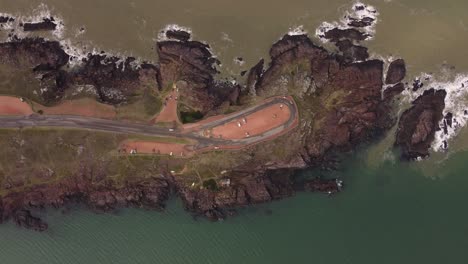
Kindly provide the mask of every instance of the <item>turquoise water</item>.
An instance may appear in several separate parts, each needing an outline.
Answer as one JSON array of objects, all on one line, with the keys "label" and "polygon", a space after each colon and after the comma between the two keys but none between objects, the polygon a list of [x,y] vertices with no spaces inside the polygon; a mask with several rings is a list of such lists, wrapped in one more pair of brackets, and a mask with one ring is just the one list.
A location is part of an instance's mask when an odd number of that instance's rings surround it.
[{"label": "turquoise water", "polygon": [[468,213],[466,209],[466,191],[468,184],[468,165],[465,161],[468,157],[468,153],[457,154],[435,169],[439,178],[427,178],[413,165],[385,162],[377,166],[370,167],[366,161],[367,152],[363,152],[332,174],[345,178],[347,186],[344,192],[332,198],[318,194],[302,193],[293,198],[265,205],[244,209],[239,216],[217,223],[194,219],[183,211],[179,201],[171,201],[166,212],[162,213],[134,209],[120,211],[118,215],[96,214],[83,210],[73,210],[68,213],[52,212],[47,217],[52,228],[44,234],[19,229],[10,224],[0,226],[0,263],[233,263],[431,263],[466,263],[468,240]]}]

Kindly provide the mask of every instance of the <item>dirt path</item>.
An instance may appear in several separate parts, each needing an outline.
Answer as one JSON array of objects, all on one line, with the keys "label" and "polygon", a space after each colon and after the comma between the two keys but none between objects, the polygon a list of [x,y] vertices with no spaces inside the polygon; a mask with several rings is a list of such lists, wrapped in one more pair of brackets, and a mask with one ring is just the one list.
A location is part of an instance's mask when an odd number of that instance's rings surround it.
[{"label": "dirt path", "polygon": [[116,116],[116,111],[113,106],[100,103],[92,99],[88,98],[82,98],[84,99],[68,100],[64,101],[57,106],[47,107],[34,103],[34,108],[37,110],[42,110],[44,114],[55,115],[72,115],[90,117],[109,119],[114,119]]},{"label": "dirt path", "polygon": [[163,107],[160,113],[156,115],[153,119],[153,123],[174,123],[175,121],[175,124],[180,125],[181,123],[178,116],[177,105],[178,107],[178,98],[179,94],[178,90],[174,84],[173,90],[165,99],[163,103]]},{"label": "dirt path", "polygon": [[276,127],[278,127],[285,123],[290,117],[291,113],[290,109],[281,103],[278,103],[253,113],[253,114],[243,116],[230,122],[224,124],[213,128],[208,132],[213,137],[227,139],[241,139],[262,134]]},{"label": "dirt path", "polygon": [[8,96],[0,96],[0,115],[30,115],[34,113],[30,105],[19,98]]},{"label": "dirt path", "polygon": [[120,144],[120,151],[129,154],[162,154],[181,157],[191,156],[194,153],[190,146],[186,145],[187,144],[167,143],[154,141],[132,140],[126,140]]}]

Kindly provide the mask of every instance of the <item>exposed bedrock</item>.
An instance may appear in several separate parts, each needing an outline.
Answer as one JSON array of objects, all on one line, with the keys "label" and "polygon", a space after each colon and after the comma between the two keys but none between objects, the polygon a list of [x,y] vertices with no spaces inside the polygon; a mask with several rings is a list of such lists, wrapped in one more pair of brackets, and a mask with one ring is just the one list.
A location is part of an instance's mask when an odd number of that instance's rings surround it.
[{"label": "exposed bedrock", "polygon": [[400,94],[404,91],[405,87],[406,86],[402,83],[398,83],[398,84],[391,86],[384,90],[384,95],[383,93],[384,100],[390,100],[394,98],[396,96]]},{"label": "exposed bedrock", "polygon": [[57,70],[69,62],[69,55],[63,50],[58,42],[54,41],[48,41],[41,38],[36,38],[16,39],[16,38],[9,42],[0,43],[0,62],[8,64],[12,64],[19,68],[27,68],[44,71],[51,70]]},{"label": "exposed bedrock", "polygon": [[343,40],[337,42],[336,45],[338,48],[343,54],[343,55],[345,62],[362,61],[366,60],[369,58],[368,49],[365,47],[355,45],[349,40]]},{"label": "exposed bedrock", "polygon": [[6,16],[0,16],[0,24],[2,24],[15,21],[16,20],[12,17]]},{"label": "exposed bedrock", "polygon": [[350,18],[350,23],[349,21],[348,26],[360,28],[367,27],[371,26],[374,22],[375,21],[373,18],[369,17],[363,17],[362,19],[352,18]]},{"label": "exposed bedrock", "polygon": [[117,187],[111,183],[102,182],[104,183],[95,184],[91,178],[83,176],[69,177],[55,184],[36,186],[22,192],[13,192],[1,198],[0,205],[0,221],[12,219],[18,225],[23,227],[40,231],[47,229],[47,224],[43,222],[40,218],[33,216],[32,212],[48,207],[59,208],[71,203],[80,202],[86,204],[89,208],[99,211],[111,211],[117,208],[126,207],[142,207],[159,210],[163,209],[171,191],[170,179],[162,178],[150,178],[134,182],[127,183],[123,186]]},{"label": "exposed bedrock", "polygon": [[396,136],[395,146],[401,148],[401,154],[403,159],[410,160],[427,157],[429,153],[430,146],[434,139],[436,131],[440,129],[439,124],[443,117],[443,110],[445,106],[444,100],[446,95],[445,90],[440,90],[428,89],[421,96],[414,101],[411,108],[407,110],[401,115]]},{"label": "exposed bedrock", "polygon": [[191,34],[185,31],[181,30],[168,30],[166,33],[166,37],[170,39],[173,39],[185,42],[190,40],[191,36]]},{"label": "exposed bedrock", "polygon": [[[201,215],[213,220],[217,220],[222,219],[231,214],[235,208],[256,204],[268,202],[289,197],[294,195],[296,191],[296,183],[294,179],[295,170],[282,169],[278,170],[271,170],[254,173],[250,172],[240,173],[235,177],[231,178],[230,185],[214,190],[205,189],[201,190],[196,190],[183,186],[178,187],[178,194],[182,199],[186,210],[196,215]],[[324,179],[314,179],[302,182],[299,186],[299,190],[306,190],[312,192],[333,193],[339,191],[339,187],[335,179],[326,180]]]},{"label": "exposed bedrock", "polygon": [[387,84],[396,84],[400,82],[405,78],[406,74],[406,67],[405,63],[403,59],[397,59],[391,63],[387,72],[387,74],[385,82]]},{"label": "exposed bedrock", "polygon": [[26,31],[52,31],[56,29],[57,27],[57,25],[54,18],[52,17],[48,18],[44,18],[43,21],[35,23],[24,23],[23,26],[23,30]]},{"label": "exposed bedrock", "polygon": [[341,40],[346,39],[357,41],[362,41],[368,39],[370,36],[367,34],[356,29],[352,28],[344,29],[334,28],[330,30],[325,32],[323,36],[324,38],[329,40],[333,42],[337,42]]},{"label": "exposed bedrock", "polygon": [[257,94],[264,96],[283,94],[292,94],[300,98],[303,122],[310,124],[303,132],[308,159],[312,162],[321,160],[328,151],[337,150],[350,150],[352,146],[380,135],[394,123],[390,115],[388,100],[382,101],[381,97],[383,73],[383,61],[373,60],[356,63],[346,63],[341,56],[336,56],[313,44],[306,35],[301,36],[286,36],[274,44],[270,52],[272,62],[256,84]]},{"label": "exposed bedrock", "polygon": [[24,69],[31,69],[31,73],[39,76],[43,89],[40,94],[43,104],[53,104],[59,101],[66,90],[76,85],[93,85],[100,101],[111,104],[117,104],[125,102],[141,88],[146,87],[153,89],[158,89],[160,76],[158,67],[149,63],[138,64],[134,62],[135,58],[130,57],[124,59],[98,54],[90,54],[71,68],[69,63],[74,62],[77,58],[71,57],[64,51],[59,42],[45,40],[41,38],[32,38],[16,39],[10,42],[0,43],[0,61],[13,67]]},{"label": "exposed bedrock", "polygon": [[[186,41],[185,37],[180,41],[163,41],[157,43],[157,49],[161,74],[161,86],[164,88],[171,87],[175,82],[181,93],[181,100],[185,106],[192,110],[201,112],[205,114],[221,105],[223,102],[238,101],[233,99],[239,92],[239,86],[236,85],[222,84],[222,81],[215,81],[215,78],[218,73],[215,66],[221,64],[212,54],[208,45],[197,41]],[[179,35],[176,39],[182,39]]]},{"label": "exposed bedrock", "polygon": [[96,54],[89,54],[88,57],[82,60],[82,64],[71,72],[69,78],[70,85],[92,85],[94,86],[101,101],[110,104],[117,104],[128,101],[130,97],[143,87],[148,87],[151,89],[157,90],[159,86],[158,82],[159,74],[159,70],[157,66],[145,63],[141,64],[135,63],[135,58],[129,57],[125,59]]}]

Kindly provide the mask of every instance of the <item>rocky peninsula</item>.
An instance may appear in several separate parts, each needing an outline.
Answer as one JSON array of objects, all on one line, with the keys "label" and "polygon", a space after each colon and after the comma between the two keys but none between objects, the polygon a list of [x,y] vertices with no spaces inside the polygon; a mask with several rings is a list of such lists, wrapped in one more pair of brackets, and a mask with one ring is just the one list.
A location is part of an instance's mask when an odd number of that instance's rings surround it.
[{"label": "rocky peninsula", "polygon": [[[298,179],[297,172],[306,168],[315,167],[325,169],[332,168],[339,154],[352,152],[358,145],[374,141],[384,136],[396,123],[394,98],[408,88],[403,82],[407,71],[403,59],[392,61],[386,73],[383,60],[369,59],[368,50],[359,43],[369,36],[359,29],[370,26],[374,21],[370,17],[350,22],[351,28],[346,30],[336,28],[324,33],[324,37],[335,43],[338,51],[332,52],[316,44],[306,35],[286,35],[271,46],[268,66],[262,58],[237,84],[220,79],[217,67],[220,63],[213,55],[208,44],[192,40],[188,32],[166,31],[167,40],[155,43],[159,63],[140,62],[134,58],[124,58],[91,53],[81,58],[68,54],[59,42],[40,38],[16,38],[0,44],[0,62],[11,69],[19,69],[31,78],[40,89],[40,93],[21,91],[15,94],[45,105],[56,105],[78,91],[89,89],[97,102],[116,107],[124,107],[153,94],[157,97],[176,89],[180,95],[181,107],[200,114],[204,120],[231,110],[239,110],[266,98],[277,96],[291,96],[299,108],[299,126],[282,135],[241,149],[206,152],[188,158],[162,157],[151,163],[144,157],[135,157],[145,170],[130,170],[114,178],[115,155],[111,157],[80,145],[76,165],[73,169],[59,172],[55,170],[33,171],[37,176],[34,181],[15,181],[25,175],[3,175],[0,196],[0,222],[12,220],[20,226],[42,231],[47,229],[47,224],[37,216],[37,212],[46,208],[61,208],[73,203],[81,203],[96,211],[112,211],[122,207],[140,207],[163,210],[167,199],[172,195],[180,196],[187,211],[215,220],[234,214],[236,208],[292,196],[298,191],[311,191],[332,194],[342,189],[341,179]],[[395,146],[401,149],[402,158],[410,160],[427,156],[444,109],[444,91],[427,90],[423,93],[399,119]],[[25,30],[52,29],[54,21],[50,19],[39,24],[24,26]],[[19,163],[17,173],[32,173],[24,163]],[[177,171],[170,166],[184,168]]]}]

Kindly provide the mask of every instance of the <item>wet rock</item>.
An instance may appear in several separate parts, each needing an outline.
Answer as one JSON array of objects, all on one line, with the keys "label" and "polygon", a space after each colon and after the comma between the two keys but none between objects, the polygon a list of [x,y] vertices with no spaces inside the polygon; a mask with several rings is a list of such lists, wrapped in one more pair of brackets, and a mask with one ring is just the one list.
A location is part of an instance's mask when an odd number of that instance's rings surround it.
[{"label": "wet rock", "polygon": [[96,88],[100,101],[111,104],[119,104],[127,101],[142,87],[153,87],[157,89],[160,86],[158,82],[159,75],[159,71],[156,66],[146,63],[138,66],[134,63],[135,58],[130,57],[123,59],[116,57],[109,57],[105,55],[97,54],[89,54],[87,58],[83,59],[82,64],[76,69],[72,73],[70,77],[70,82],[75,85],[92,85]]},{"label": "wet rock", "polygon": [[405,78],[406,74],[406,68],[405,63],[403,59],[397,59],[391,63],[387,72],[386,80],[385,83],[388,84],[395,84],[402,81]]},{"label": "wet rock", "polygon": [[390,100],[394,98],[396,96],[400,94],[404,91],[405,87],[403,83],[399,83],[395,85],[387,88],[387,89],[384,90],[384,100]]},{"label": "wet rock", "polygon": [[372,25],[374,21],[374,19],[370,17],[365,17],[361,19],[354,18],[350,18],[350,23],[349,21],[348,26],[361,28],[364,27],[368,27]]},{"label": "wet rock", "polygon": [[13,192],[3,197],[0,201],[0,221],[11,219],[20,226],[40,231],[47,229],[47,224],[40,219],[31,215],[30,208],[43,208],[48,207],[60,208],[70,203],[83,203],[92,209],[105,212],[113,210],[119,207],[142,207],[159,210],[163,209],[171,191],[171,185],[169,180],[161,178],[153,178],[131,183],[127,183],[122,186],[115,186],[112,184],[99,184],[93,183],[91,177],[83,175],[65,178],[61,181],[52,184],[35,186],[31,189],[24,192]]},{"label": "wet rock", "polygon": [[53,17],[49,18],[44,18],[42,22],[34,23],[24,23],[23,26],[23,30],[26,31],[52,31],[56,29],[57,27],[57,25]]},{"label": "wet rock", "polygon": [[341,40],[336,43],[336,45],[343,54],[346,63],[352,62],[355,61],[364,61],[369,58],[368,49],[365,47],[355,45],[349,40]]},{"label": "wet rock", "polygon": [[418,90],[424,86],[424,83],[419,79],[415,79],[413,82],[412,87],[413,87],[412,89],[414,92]]},{"label": "wet rock", "polygon": [[341,40],[346,39],[357,41],[361,41],[365,40],[370,37],[369,36],[369,35],[358,30],[353,28],[345,29],[343,29],[335,28],[325,32],[323,36],[324,38],[329,40],[333,42],[337,42]]},{"label": "wet rock", "polygon": [[260,78],[263,73],[264,69],[264,59],[261,59],[257,64],[250,69],[247,77],[246,88],[247,86],[247,91],[253,94],[255,94],[255,89],[257,82]]},{"label": "wet rock", "polygon": [[268,202],[272,200],[291,196],[295,193],[292,187],[292,182],[290,178],[290,171],[286,174],[275,171],[276,172],[256,173],[244,175],[229,186],[216,191],[204,189],[201,190],[189,188],[182,186],[178,186],[178,193],[184,204],[185,209],[197,215],[201,215],[213,220],[223,219],[227,216],[229,211],[233,208],[237,208],[251,204],[262,203]]},{"label": "wet rock", "polygon": [[431,89],[426,91],[418,98],[413,102],[412,107],[404,112],[401,116],[396,137],[395,145],[401,149],[403,159],[410,160],[426,157],[429,155],[429,149],[434,139],[435,133],[439,128],[439,123],[443,117],[442,113],[445,106],[444,100],[446,95],[445,90],[437,90]]},{"label": "wet rock", "polygon": [[308,180],[304,183],[304,187],[306,191],[314,192],[318,192],[330,194],[336,193],[340,191],[341,189],[341,181],[340,181],[336,179],[326,179],[316,178],[312,180]]},{"label": "wet rock", "polygon": [[14,39],[10,42],[0,43],[0,61],[3,63],[9,63],[21,68],[29,68],[42,71],[53,70],[57,70],[66,64],[69,60],[69,55],[63,50],[58,42],[54,41],[48,41],[41,38],[28,38],[24,39]]},{"label": "wet rock", "polygon": [[166,37],[170,39],[173,39],[178,40],[184,42],[189,41],[191,37],[191,34],[188,32],[181,30],[170,30],[166,31]]},{"label": "wet rock", "polygon": [[13,215],[14,221],[18,226],[37,231],[43,231],[47,230],[48,226],[48,225],[39,218],[32,216],[30,211],[28,210],[20,210],[16,212],[15,211],[14,217]]},{"label": "wet rock", "polygon": [[15,21],[16,20],[12,17],[4,16],[0,16],[0,24],[2,24]]}]

